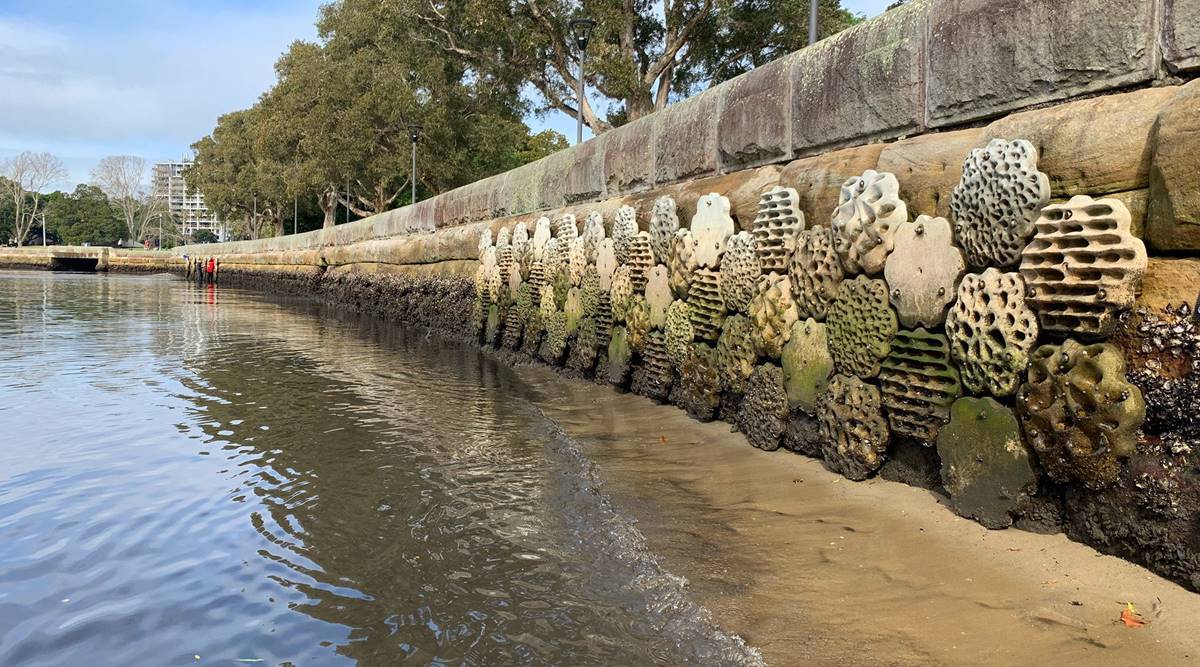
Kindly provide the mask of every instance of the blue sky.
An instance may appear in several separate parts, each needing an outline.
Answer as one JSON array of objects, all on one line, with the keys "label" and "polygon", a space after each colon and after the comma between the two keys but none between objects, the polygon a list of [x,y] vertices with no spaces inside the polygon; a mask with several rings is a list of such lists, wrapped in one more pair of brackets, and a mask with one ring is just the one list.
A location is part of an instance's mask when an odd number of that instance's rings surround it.
[{"label": "blue sky", "polygon": [[[190,154],[189,145],[209,132],[220,114],[249,106],[274,82],[273,63],[294,39],[316,39],[314,24],[322,0],[0,0],[0,157],[26,150],[50,151],[64,160],[70,172],[70,182],[57,186],[65,188],[87,180],[90,167],[107,154],[138,154],[151,162]],[[574,138],[574,120],[557,112],[528,120],[535,129],[552,128]],[[844,6],[872,17],[892,0],[843,0]]]}]

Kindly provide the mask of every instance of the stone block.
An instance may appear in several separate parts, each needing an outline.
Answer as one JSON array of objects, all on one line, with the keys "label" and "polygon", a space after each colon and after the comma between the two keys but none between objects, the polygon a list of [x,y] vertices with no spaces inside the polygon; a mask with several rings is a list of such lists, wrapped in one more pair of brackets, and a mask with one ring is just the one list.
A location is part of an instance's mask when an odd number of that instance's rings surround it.
[{"label": "stone block", "polygon": [[1187,258],[1175,258],[1149,257],[1147,269],[1142,281],[1141,290],[1134,308],[1144,308],[1156,312],[1168,307],[1175,308],[1185,304],[1190,308],[1196,305],[1200,298],[1200,260]]},{"label": "stone block", "polygon": [[548,158],[544,158],[509,171],[499,176],[500,181],[492,197],[491,208],[497,216],[524,214],[539,210],[541,206],[542,175],[545,171]]},{"label": "stone block", "polygon": [[1200,171],[1200,80],[1195,80],[1183,87],[1160,114],[1153,148],[1146,225],[1146,233],[1152,246],[1160,250],[1200,250]]},{"label": "stone block", "polygon": [[804,213],[808,226],[817,225],[829,227],[834,213],[838,206],[841,187],[846,180],[877,166],[884,144],[871,144],[864,146],[839,150],[796,160],[784,166],[778,177],[779,186],[796,188],[799,199],[799,206]]},{"label": "stone block", "polygon": [[603,146],[603,169],[607,193],[612,196],[646,190],[652,186],[654,169],[656,117],[651,115],[605,133],[597,139]]},{"label": "stone block", "polygon": [[714,173],[719,169],[717,142],[717,124],[722,104],[723,88],[714,88],[701,94],[670,106],[656,114],[654,177],[655,185],[663,185]]},{"label": "stone block", "polygon": [[877,171],[894,173],[899,181],[901,196],[913,216],[924,214],[936,217],[950,217],[950,194],[961,178],[963,164],[973,148],[986,145],[980,128],[957,131],[927,134],[887,144],[879,155]]},{"label": "stone block", "polygon": [[930,0],[918,0],[804,49],[786,59],[790,63],[792,90],[792,143],[795,154],[811,154],[824,147],[857,143],[876,138],[893,138],[916,130],[923,125],[924,61],[926,23],[934,2]]},{"label": "stone block", "polygon": [[927,125],[941,127],[998,115],[1017,108],[1152,80],[1156,70],[1155,4],[1146,0],[944,0],[933,6],[929,19],[928,76],[926,91]]},{"label": "stone block", "polygon": [[722,168],[732,170],[776,161],[791,156],[790,134],[791,130],[790,115],[790,66],[792,57],[785,57],[762,66],[723,84],[725,100],[718,123],[718,139]]},{"label": "stone block", "polygon": [[700,197],[713,192],[719,193],[730,200],[730,215],[734,218],[736,229],[747,231],[752,230],[762,192],[779,183],[780,169],[774,165],[755,169],[748,169],[720,176],[701,179],[681,184],[670,191],[677,203],[679,219],[683,225],[695,214],[697,202]]},{"label": "stone block", "polygon": [[1028,140],[1038,151],[1038,168],[1049,176],[1052,196],[1068,198],[1078,194],[1094,195],[1145,188],[1149,181],[1151,146],[1158,115],[1180,91],[1180,87],[1162,87],[1097,97],[1015,114],[993,122],[982,131],[980,147],[992,138]]},{"label": "stone block", "polygon": [[1163,42],[1167,67],[1173,72],[1180,73],[1200,70],[1200,0],[1164,0]]},{"label": "stone block", "polygon": [[565,173],[565,180],[562,195],[563,203],[587,202],[601,199],[605,193],[604,156],[604,144],[598,139],[593,139],[561,152],[570,158]]}]

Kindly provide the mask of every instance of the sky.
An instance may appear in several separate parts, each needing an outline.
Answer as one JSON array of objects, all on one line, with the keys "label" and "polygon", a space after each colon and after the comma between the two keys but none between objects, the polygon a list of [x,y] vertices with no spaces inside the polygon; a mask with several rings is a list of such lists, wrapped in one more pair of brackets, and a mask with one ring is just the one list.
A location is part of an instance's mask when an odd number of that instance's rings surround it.
[{"label": "sky", "polygon": [[[90,169],[105,155],[133,154],[152,162],[189,156],[191,144],[210,132],[220,114],[250,106],[274,81],[273,63],[294,39],[315,40],[314,24],[321,0],[0,0],[0,158],[26,150],[51,152],[62,159],[70,172],[68,180],[53,187],[69,190],[76,183],[87,182]],[[560,112],[526,119],[534,130],[555,129],[573,140],[576,121]],[[892,0],[842,0],[848,9],[871,17],[881,12]]]}]

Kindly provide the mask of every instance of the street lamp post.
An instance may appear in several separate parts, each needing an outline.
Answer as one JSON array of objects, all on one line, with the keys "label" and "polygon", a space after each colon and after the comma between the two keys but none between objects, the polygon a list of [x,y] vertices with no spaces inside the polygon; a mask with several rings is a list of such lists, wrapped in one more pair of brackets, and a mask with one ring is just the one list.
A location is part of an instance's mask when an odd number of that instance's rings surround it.
[{"label": "street lamp post", "polygon": [[252,230],[255,230],[255,236],[257,233],[257,192],[253,190],[252,194],[253,198],[253,213],[251,222],[251,226]]},{"label": "street lamp post", "polygon": [[810,3],[809,30],[809,35],[808,44],[813,44],[817,41],[818,23],[818,4],[819,0],[811,0]]},{"label": "street lamp post", "polygon": [[44,213],[41,215],[42,223],[42,237],[43,247],[47,246],[46,229],[46,217]]},{"label": "street lamp post", "polygon": [[408,127],[412,144],[411,188],[411,199],[410,204],[416,204],[416,199],[417,169],[416,164],[416,149],[423,127],[421,124],[409,124]]},{"label": "street lamp post", "polygon": [[298,226],[298,196],[294,198],[294,211],[293,232],[294,236],[297,232]]},{"label": "street lamp post", "polygon": [[582,143],[584,119],[585,82],[585,55],[592,31],[595,26],[595,21],[587,18],[572,19],[569,23],[569,30],[574,39],[579,52],[577,131],[577,143]]}]

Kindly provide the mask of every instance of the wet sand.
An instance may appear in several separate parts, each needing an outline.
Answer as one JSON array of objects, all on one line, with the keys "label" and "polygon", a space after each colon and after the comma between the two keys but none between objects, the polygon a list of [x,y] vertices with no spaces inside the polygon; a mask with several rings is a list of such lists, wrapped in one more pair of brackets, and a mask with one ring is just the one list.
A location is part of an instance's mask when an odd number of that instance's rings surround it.
[{"label": "wet sand", "polygon": [[[757,451],[725,423],[700,424],[676,408],[580,382],[565,382],[544,368],[524,368],[519,373],[546,395],[538,406],[582,444],[601,469],[606,490],[618,508],[633,516],[666,570],[690,580],[690,590],[725,630],[740,634],[772,664],[928,665],[945,664],[1172,665],[1200,661],[1200,597],[1142,568],[1056,535],[1040,535],[1017,530],[991,531],[951,513],[933,492],[878,479],[856,484],[825,470],[818,461],[794,453]],[[1130,629],[1118,620],[1126,602],[1132,602],[1150,624]]]}]

